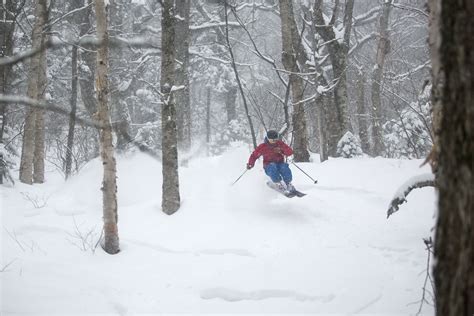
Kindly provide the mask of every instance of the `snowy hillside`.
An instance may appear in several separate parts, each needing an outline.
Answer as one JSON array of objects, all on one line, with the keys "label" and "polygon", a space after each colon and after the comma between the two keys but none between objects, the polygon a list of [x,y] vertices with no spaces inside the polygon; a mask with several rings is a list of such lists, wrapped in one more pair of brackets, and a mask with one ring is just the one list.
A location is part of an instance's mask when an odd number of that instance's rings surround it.
[{"label": "snowy hillside", "polygon": [[[398,213],[386,220],[387,205],[399,186],[412,176],[427,172],[428,168],[419,168],[420,160],[368,159],[332,159],[324,163],[303,163],[297,164],[320,182],[316,185],[292,165],[294,184],[308,196],[289,199],[268,188],[260,162],[234,185],[230,185],[245,169],[249,148],[242,145],[217,157],[196,158],[180,169],[182,208],[170,217],[161,212],[161,164],[142,153],[118,157],[119,234],[122,252],[112,256],[95,247],[102,227],[101,162],[96,159],[84,167],[79,174],[67,182],[54,172],[47,174],[47,184],[30,186],[19,183],[14,187],[2,187],[1,224],[1,315],[25,314],[34,315],[135,315],[165,313],[243,313],[266,314],[278,313],[412,315],[417,313],[424,283],[427,255],[422,239],[431,236],[434,224],[435,194],[433,189],[414,190]],[[423,314],[434,315],[433,307],[423,304]]]}]

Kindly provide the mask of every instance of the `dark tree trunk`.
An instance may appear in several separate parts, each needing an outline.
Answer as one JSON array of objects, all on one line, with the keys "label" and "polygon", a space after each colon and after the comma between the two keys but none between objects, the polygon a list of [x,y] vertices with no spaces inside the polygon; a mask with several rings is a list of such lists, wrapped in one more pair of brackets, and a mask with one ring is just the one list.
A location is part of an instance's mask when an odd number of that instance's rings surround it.
[{"label": "dark tree trunk", "polygon": [[469,0],[456,1],[437,0],[430,1],[432,13],[440,15],[432,26],[439,35],[435,39],[439,45],[438,53],[433,55],[433,74],[442,114],[439,132],[439,169],[437,175],[439,194],[439,211],[436,229],[435,247],[436,265],[434,269],[436,300],[436,314],[442,316],[474,316],[474,169],[474,22],[474,2]]},{"label": "dark tree trunk", "polygon": [[233,86],[232,86],[228,88],[228,90],[225,95],[225,104],[227,115],[227,121],[228,123],[233,120],[237,119],[236,106],[237,92],[237,87]]},{"label": "dark tree trunk", "polygon": [[206,97],[206,142],[207,146],[209,146],[211,138],[211,92],[211,88],[209,87],[207,87],[206,92],[207,90]]},{"label": "dark tree trunk", "polygon": [[368,112],[365,103],[365,90],[366,80],[364,71],[359,71],[357,81],[357,112],[359,132],[359,139],[360,137],[362,151],[365,153],[370,153],[369,131]]},{"label": "dark tree trunk", "polygon": [[[352,26],[352,20],[354,0],[347,0],[345,5],[344,16],[344,34],[342,44],[337,39],[332,25],[327,25],[323,15],[322,0],[316,0],[313,9],[313,18],[316,26],[315,28],[317,32],[324,40],[327,44],[328,53],[331,61],[333,76],[337,83],[334,89],[334,103],[335,107],[332,109],[328,109],[327,117],[328,135],[328,150],[330,156],[337,156],[337,145],[342,136],[347,132],[351,130],[348,109],[347,88],[346,84],[347,76],[347,61],[349,49]],[[334,12],[333,17],[336,17],[336,12]]]},{"label": "dark tree trunk", "polygon": [[162,171],[163,175],[162,196],[162,209],[164,213],[170,215],[176,212],[180,206],[179,182],[178,167],[177,134],[176,112],[173,89],[175,82],[175,21],[173,5],[174,0],[164,0],[162,11],[162,49],[161,72],[161,89],[163,106],[162,109],[162,154],[163,160]]},{"label": "dark tree trunk", "polygon": [[290,72],[289,81],[291,85],[293,110],[292,118],[294,145],[294,160],[298,162],[305,162],[309,161],[309,157],[306,120],[304,108],[304,86],[303,79],[296,73],[300,73],[306,59],[305,53],[301,45],[300,36],[296,27],[294,16],[292,1],[286,0],[280,0],[281,33],[282,35],[282,62],[286,70]]},{"label": "dark tree trunk", "polygon": [[70,100],[71,107],[71,111],[69,119],[69,124],[66,153],[65,166],[65,176],[67,180],[71,173],[72,165],[72,161],[74,141],[75,123],[76,118],[77,98],[78,81],[77,70],[78,60],[77,56],[78,50],[75,45],[72,49],[71,66],[72,70],[71,91],[71,102]]},{"label": "dark tree trunk", "polygon": [[[0,6],[0,57],[11,56],[13,49],[13,34],[16,22],[15,19],[16,17],[11,14],[16,10],[12,0],[7,0],[5,3],[5,7]],[[8,92],[9,78],[12,66],[13,65],[0,66],[0,93],[5,94]],[[0,143],[3,143],[5,124],[6,126],[6,112],[7,104],[0,101]]]},{"label": "dark tree trunk", "polygon": [[383,121],[383,115],[381,99],[381,89],[383,78],[383,73],[386,55],[390,52],[390,44],[388,30],[389,19],[392,3],[391,5],[392,0],[384,2],[379,20],[379,39],[376,57],[376,62],[372,76],[371,96],[372,100],[372,115],[373,119],[372,130],[372,135],[374,146],[372,153],[375,156],[384,154],[384,146],[382,129]]}]

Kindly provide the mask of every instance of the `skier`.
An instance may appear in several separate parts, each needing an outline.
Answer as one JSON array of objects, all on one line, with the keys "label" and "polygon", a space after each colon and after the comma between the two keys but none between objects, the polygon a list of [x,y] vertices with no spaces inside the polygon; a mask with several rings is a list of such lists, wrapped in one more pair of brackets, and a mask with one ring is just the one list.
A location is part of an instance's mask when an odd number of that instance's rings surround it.
[{"label": "skier", "polygon": [[249,158],[247,165],[247,169],[253,168],[256,160],[261,156],[263,156],[263,166],[266,174],[271,178],[274,188],[285,194],[290,194],[296,191],[295,187],[291,184],[292,178],[292,173],[287,162],[285,162],[284,156],[289,156],[293,154],[293,149],[289,146],[279,139],[279,134],[274,130],[269,130],[267,133],[263,143],[258,146],[252,153]]}]

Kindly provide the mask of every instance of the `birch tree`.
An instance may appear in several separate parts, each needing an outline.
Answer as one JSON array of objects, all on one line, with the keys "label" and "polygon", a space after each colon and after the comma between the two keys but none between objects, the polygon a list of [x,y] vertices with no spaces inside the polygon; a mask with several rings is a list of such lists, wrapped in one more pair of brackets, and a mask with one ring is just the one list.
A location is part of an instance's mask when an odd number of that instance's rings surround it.
[{"label": "birch tree", "polygon": [[[21,182],[28,184],[35,182],[42,183],[44,179],[44,113],[42,109],[32,108],[28,108],[25,120],[23,136],[23,144],[21,156],[20,171],[19,177]],[[40,100],[46,86],[46,53],[44,49],[41,49],[45,40],[45,35],[43,29],[48,18],[47,0],[37,0],[35,8],[35,22],[32,34],[32,49],[42,50],[41,52],[31,58],[29,72],[27,94],[29,98]]]},{"label": "birch tree", "polygon": [[163,161],[162,166],[163,181],[162,188],[162,211],[169,215],[173,214],[179,209],[180,203],[178,165],[177,136],[176,109],[174,99],[175,69],[175,31],[174,0],[164,0],[162,11],[162,40],[161,79],[160,87],[161,91],[162,113],[162,157]]},{"label": "birch tree", "polygon": [[114,254],[120,251],[119,245],[118,228],[117,224],[118,220],[117,194],[116,173],[116,163],[114,154],[112,130],[108,100],[109,96],[108,77],[108,71],[109,53],[108,49],[109,41],[107,26],[107,14],[104,0],[95,0],[95,8],[97,23],[97,36],[101,43],[97,52],[96,79],[96,86],[98,105],[98,119],[102,126],[100,133],[100,152],[104,170],[102,187],[103,197],[103,218],[104,224],[103,228],[104,236],[102,246],[105,251],[110,254]]}]

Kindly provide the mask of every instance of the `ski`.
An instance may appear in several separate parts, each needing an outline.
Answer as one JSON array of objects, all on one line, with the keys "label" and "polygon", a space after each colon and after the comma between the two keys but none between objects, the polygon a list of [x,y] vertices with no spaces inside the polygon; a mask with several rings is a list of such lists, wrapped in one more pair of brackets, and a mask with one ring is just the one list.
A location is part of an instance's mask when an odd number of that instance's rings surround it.
[{"label": "ski", "polygon": [[299,198],[306,196],[306,194],[301,192],[297,190],[296,190],[292,192],[294,195],[294,196],[301,197]]},{"label": "ski", "polygon": [[277,188],[273,182],[268,181],[267,183],[266,181],[267,186],[283,195],[288,198],[298,197],[302,197],[306,195],[306,194],[296,190],[291,192],[283,191]]}]

